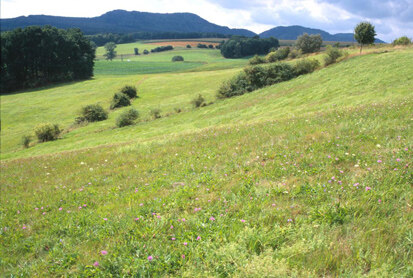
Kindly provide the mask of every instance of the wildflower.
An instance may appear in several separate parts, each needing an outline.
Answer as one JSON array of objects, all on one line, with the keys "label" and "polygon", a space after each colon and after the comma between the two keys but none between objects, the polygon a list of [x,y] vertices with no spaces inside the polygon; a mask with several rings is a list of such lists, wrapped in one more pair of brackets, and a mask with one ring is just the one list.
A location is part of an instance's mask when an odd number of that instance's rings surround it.
[{"label": "wildflower", "polygon": [[402,160],[399,158],[397,158],[396,161],[399,162]]},{"label": "wildflower", "polygon": [[197,240],[201,240],[201,237],[199,236],[195,239]]},{"label": "wildflower", "polygon": [[365,191],[368,191],[372,189],[371,187],[366,186],[365,189]]},{"label": "wildflower", "polygon": [[174,241],[177,239],[173,237],[172,236],[171,240]]},{"label": "wildflower", "polygon": [[274,202],[272,205],[274,208],[276,206]]},{"label": "wildflower", "polygon": [[109,220],[107,218],[103,218],[104,222],[105,221]]},{"label": "wildflower", "polygon": [[85,204],[83,204],[83,207],[87,207],[87,205]]},{"label": "wildflower", "polygon": [[99,262],[95,261],[93,265],[96,267],[100,266],[99,265]]},{"label": "wildflower", "polygon": [[187,220],[184,218],[182,218],[181,221],[184,222]]},{"label": "wildflower", "polygon": [[290,217],[287,221],[288,222],[292,222],[293,221]]},{"label": "wildflower", "polygon": [[101,253],[103,255],[107,255],[109,253],[105,250],[102,250]]},{"label": "wildflower", "polygon": [[382,163],[382,160],[377,160],[377,163]]},{"label": "wildflower", "polygon": [[240,220],[242,221],[240,222],[245,223],[245,220],[243,219]]},{"label": "wildflower", "polygon": [[153,257],[152,256],[148,256],[147,260],[148,258],[148,261],[152,261],[153,259]]},{"label": "wildflower", "polygon": [[182,243],[185,245],[183,246],[187,246],[188,243],[186,242]]},{"label": "wildflower", "polygon": [[174,228],[172,224],[170,227],[170,229],[173,229]]},{"label": "wildflower", "polygon": [[215,221],[215,218],[214,217],[210,217],[209,220],[211,221]]},{"label": "wildflower", "polygon": [[181,259],[185,259],[185,255],[183,253],[181,257],[183,258]]},{"label": "wildflower", "polygon": [[135,221],[137,221],[141,218],[137,217],[139,218],[135,218]]},{"label": "wildflower", "polygon": [[60,211],[64,208],[60,207],[59,210]]},{"label": "wildflower", "polygon": [[27,228],[24,224],[22,228],[22,229],[26,229]]}]

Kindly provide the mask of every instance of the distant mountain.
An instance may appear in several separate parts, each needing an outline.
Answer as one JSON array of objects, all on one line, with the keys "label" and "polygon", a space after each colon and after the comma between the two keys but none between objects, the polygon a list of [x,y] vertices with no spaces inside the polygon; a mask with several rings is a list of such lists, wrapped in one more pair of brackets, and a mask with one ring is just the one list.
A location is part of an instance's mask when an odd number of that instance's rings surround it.
[{"label": "distant mountain", "polygon": [[[299,36],[305,33],[312,34],[320,34],[324,41],[352,42],[355,42],[354,35],[353,33],[345,33],[331,34],[325,31],[318,29],[309,28],[295,25],[296,26],[281,26],[273,28],[264,32],[260,34],[260,37],[266,38],[272,36],[282,40],[295,40]],[[383,43],[385,42],[379,39],[376,39],[376,43]]]},{"label": "distant mountain", "polygon": [[174,13],[166,14],[119,10],[114,10],[97,17],[88,18],[74,17],[65,17],[41,15],[35,15],[25,16],[9,19],[0,19],[1,31],[11,30],[19,27],[23,28],[28,26],[37,25],[41,26],[45,25],[49,25],[64,29],[71,28],[79,28],[86,34],[109,33],[157,32],[178,32],[187,33],[191,32],[216,33],[227,35],[237,35],[251,37],[256,35],[255,33],[245,29],[232,29],[211,23],[195,14],[189,13]]}]

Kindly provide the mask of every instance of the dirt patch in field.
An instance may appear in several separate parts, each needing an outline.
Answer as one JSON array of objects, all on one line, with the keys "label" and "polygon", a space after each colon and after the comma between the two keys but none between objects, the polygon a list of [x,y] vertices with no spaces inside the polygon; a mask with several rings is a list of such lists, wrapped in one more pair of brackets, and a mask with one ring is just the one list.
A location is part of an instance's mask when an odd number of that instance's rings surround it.
[{"label": "dirt patch in field", "polygon": [[163,46],[171,45],[174,47],[186,47],[187,45],[191,45],[191,47],[196,47],[199,43],[208,45],[212,44],[215,48],[216,45],[219,45],[219,43],[212,42],[194,41],[166,41],[164,42],[160,42],[146,43],[149,44]]}]

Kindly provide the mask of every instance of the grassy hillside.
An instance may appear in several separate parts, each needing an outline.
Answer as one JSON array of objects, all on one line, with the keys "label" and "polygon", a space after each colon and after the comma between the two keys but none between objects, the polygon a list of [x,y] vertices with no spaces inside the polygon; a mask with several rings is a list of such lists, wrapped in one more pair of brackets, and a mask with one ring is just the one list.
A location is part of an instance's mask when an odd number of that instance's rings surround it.
[{"label": "grassy hillside", "polygon": [[[240,69],[121,76],[99,75],[93,80],[2,97],[1,166],[0,271],[6,275],[47,276],[131,276],[137,274],[159,276],[311,277],[328,276],[355,277],[410,277],[413,272],[411,252],[412,244],[411,182],[412,140],[411,119],[413,72],[410,62],[413,58],[413,49],[409,48],[355,57],[293,80],[230,99],[215,102],[214,95],[221,82],[236,74]],[[140,97],[132,103],[141,113],[140,123],[126,128],[115,128],[115,119],[122,109],[112,112],[108,120],[72,130],[57,141],[39,144],[24,150],[18,145],[21,135],[29,132],[37,122],[52,121],[69,127],[81,105],[98,102],[107,107],[112,93],[125,84],[137,84]],[[194,110],[188,103],[200,93],[215,104]],[[161,108],[164,118],[151,120],[149,113],[150,108]],[[181,113],[174,113],[174,107],[183,108]]]}]

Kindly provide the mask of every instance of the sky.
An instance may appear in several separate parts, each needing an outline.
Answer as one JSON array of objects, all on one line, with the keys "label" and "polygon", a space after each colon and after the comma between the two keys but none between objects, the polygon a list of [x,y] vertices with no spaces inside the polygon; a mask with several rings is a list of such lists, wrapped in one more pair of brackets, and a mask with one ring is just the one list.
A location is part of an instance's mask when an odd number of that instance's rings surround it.
[{"label": "sky", "polygon": [[362,21],[368,21],[375,25],[377,37],[385,41],[390,42],[396,38],[405,35],[413,39],[413,0],[143,0],[118,0],[114,1],[88,0],[1,0],[0,10],[1,18],[11,18],[21,16],[42,14],[49,15],[77,17],[94,17],[115,9],[122,9],[130,11],[138,11],[164,13],[185,12],[195,13],[210,22],[232,28],[244,28],[259,33],[278,26],[301,25],[307,27],[321,29],[333,33],[353,32],[355,25]]}]

